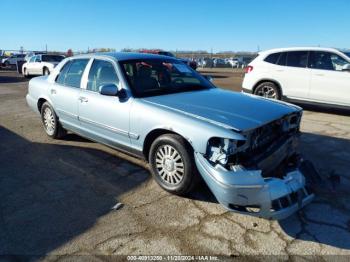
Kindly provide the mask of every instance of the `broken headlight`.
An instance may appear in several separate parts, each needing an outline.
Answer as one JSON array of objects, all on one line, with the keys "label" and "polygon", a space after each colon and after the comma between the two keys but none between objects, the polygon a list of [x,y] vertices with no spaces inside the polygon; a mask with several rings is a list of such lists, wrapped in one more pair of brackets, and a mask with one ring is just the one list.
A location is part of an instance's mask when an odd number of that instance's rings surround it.
[{"label": "broken headlight", "polygon": [[228,163],[229,157],[237,153],[238,149],[241,145],[245,143],[245,141],[240,140],[236,140],[225,138],[221,138],[216,137],[212,138],[208,141],[207,154],[206,154],[209,161],[215,164],[220,164],[224,166]]}]

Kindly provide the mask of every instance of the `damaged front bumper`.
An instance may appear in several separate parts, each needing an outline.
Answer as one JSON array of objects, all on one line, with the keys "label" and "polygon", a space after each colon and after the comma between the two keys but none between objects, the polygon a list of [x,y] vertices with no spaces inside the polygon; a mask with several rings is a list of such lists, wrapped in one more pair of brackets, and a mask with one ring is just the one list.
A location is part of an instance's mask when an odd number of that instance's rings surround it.
[{"label": "damaged front bumper", "polygon": [[263,178],[261,170],[249,170],[241,167],[236,170],[227,170],[223,168],[218,168],[211,165],[205,157],[199,153],[195,153],[195,159],[198,170],[217,199],[224,207],[231,211],[252,215],[269,219],[274,219],[278,220],[286,218],[312,201],[314,196],[309,189],[305,187],[305,178],[298,167],[288,170],[282,179],[273,177]]}]

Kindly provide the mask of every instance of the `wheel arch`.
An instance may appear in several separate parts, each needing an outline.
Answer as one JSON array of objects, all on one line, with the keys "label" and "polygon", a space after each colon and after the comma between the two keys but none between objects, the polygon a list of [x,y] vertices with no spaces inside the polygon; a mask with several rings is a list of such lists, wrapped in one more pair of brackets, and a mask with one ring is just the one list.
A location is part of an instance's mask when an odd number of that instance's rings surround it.
[{"label": "wheel arch", "polygon": [[148,162],[149,156],[149,152],[152,144],[156,139],[162,135],[169,134],[174,134],[179,136],[183,138],[186,142],[190,149],[194,150],[192,145],[185,137],[178,133],[172,130],[167,129],[163,128],[158,128],[149,132],[146,136],[144,140],[143,146],[143,150],[142,151],[145,158]]},{"label": "wheel arch", "polygon": [[42,73],[43,75],[46,68],[49,72],[50,72],[49,68],[45,65],[44,65],[42,69]]},{"label": "wheel arch", "polygon": [[43,104],[46,102],[48,102],[52,107],[53,105],[51,101],[48,97],[42,96],[40,97],[39,98],[37,104],[37,108],[39,112],[40,113],[41,113],[41,109]]}]

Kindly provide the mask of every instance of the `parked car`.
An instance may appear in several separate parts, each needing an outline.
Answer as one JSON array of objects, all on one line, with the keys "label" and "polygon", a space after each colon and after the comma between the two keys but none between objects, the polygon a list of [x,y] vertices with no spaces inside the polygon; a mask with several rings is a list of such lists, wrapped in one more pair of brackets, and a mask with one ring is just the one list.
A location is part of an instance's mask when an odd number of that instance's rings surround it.
[{"label": "parked car", "polygon": [[16,55],[11,55],[11,56],[2,60],[2,64],[7,67],[11,65],[16,65],[18,61],[24,61],[25,54],[14,54]]},{"label": "parked car", "polygon": [[350,82],[350,58],[347,52],[332,48],[307,47],[305,48],[291,48],[277,49],[261,52],[258,57],[251,62],[246,69],[246,72],[243,83],[243,91],[270,98],[277,99],[283,99],[289,101],[340,107],[350,107],[350,94],[349,90]]},{"label": "parked car", "polygon": [[213,66],[216,67],[226,67],[226,64],[224,59],[219,58],[215,58],[214,60],[213,58]]},{"label": "parked car", "polygon": [[301,168],[304,163],[298,154],[297,143],[302,112],[301,108],[294,105],[217,88],[198,73],[175,58],[142,53],[109,53],[107,54],[88,54],[67,58],[54,69],[49,76],[37,77],[30,80],[26,99],[28,104],[41,118],[46,134],[53,138],[61,138],[68,130],[93,140],[145,159],[149,162],[152,175],[157,183],[164,189],[174,194],[183,195],[191,191],[197,184],[201,176],[222,205],[229,210],[268,218],[281,219],[295,212],[310,202],[314,196],[305,185],[305,179]]},{"label": "parked car", "polygon": [[[140,53],[145,53],[161,55],[172,57],[176,58],[176,57],[175,56],[175,55],[170,52],[166,51],[164,51],[156,49],[157,50],[140,50]],[[190,59],[184,58],[177,58],[177,59],[183,62],[184,63],[189,65],[192,69],[196,70],[198,66],[196,61]]]},{"label": "parked car", "polygon": [[230,66],[230,67],[235,68],[239,67],[239,60],[235,58],[228,58],[227,60],[227,64],[231,65]]},{"label": "parked car", "polygon": [[36,55],[31,57],[29,61],[23,64],[22,68],[22,72],[25,77],[28,77],[32,75],[49,75],[53,70],[55,66],[59,64],[64,58],[65,57],[61,55],[57,55],[39,54],[41,55]]},{"label": "parked car", "polygon": [[3,61],[5,61],[8,57],[9,56],[1,55],[0,58],[0,66],[3,66]]}]

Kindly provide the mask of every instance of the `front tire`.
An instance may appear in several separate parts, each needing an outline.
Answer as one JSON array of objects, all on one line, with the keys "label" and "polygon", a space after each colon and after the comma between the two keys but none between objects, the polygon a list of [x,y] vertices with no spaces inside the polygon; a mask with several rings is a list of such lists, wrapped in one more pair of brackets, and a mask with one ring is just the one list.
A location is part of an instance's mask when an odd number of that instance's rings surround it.
[{"label": "front tire", "polygon": [[279,89],[275,83],[271,82],[263,82],[256,87],[254,91],[254,94],[260,96],[267,98],[281,100],[281,93]]},{"label": "front tire", "polygon": [[47,102],[46,102],[42,105],[41,112],[41,117],[45,132],[50,137],[56,139],[62,138],[65,134],[66,136],[66,131],[61,125],[51,105]]},{"label": "front tire", "polygon": [[193,151],[191,147],[187,143],[185,139],[178,135],[174,134],[166,134],[157,138],[153,143],[150,149],[149,160],[152,175],[157,183],[164,189],[169,192],[178,195],[185,195],[191,191],[199,182],[199,176],[195,165]]}]

